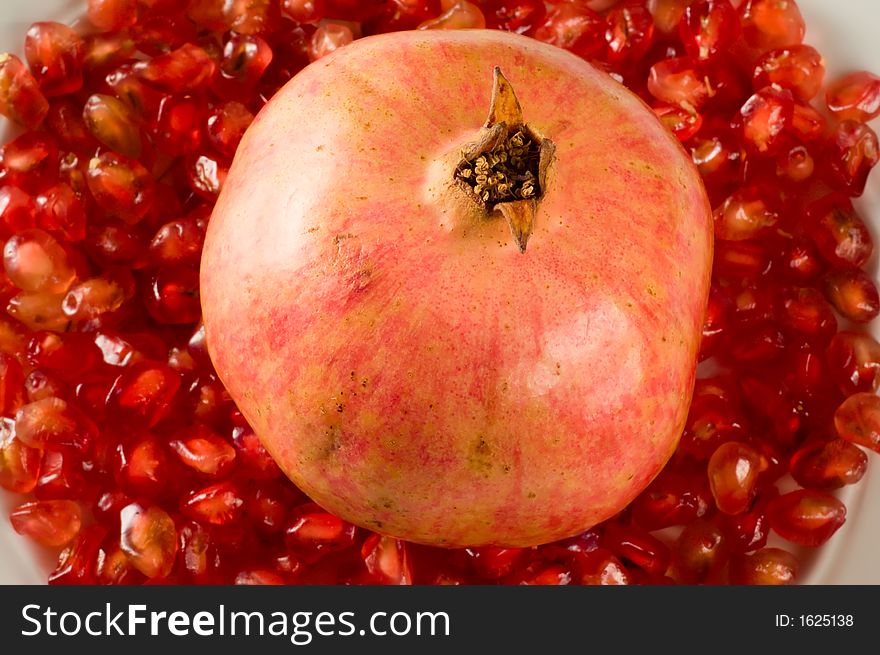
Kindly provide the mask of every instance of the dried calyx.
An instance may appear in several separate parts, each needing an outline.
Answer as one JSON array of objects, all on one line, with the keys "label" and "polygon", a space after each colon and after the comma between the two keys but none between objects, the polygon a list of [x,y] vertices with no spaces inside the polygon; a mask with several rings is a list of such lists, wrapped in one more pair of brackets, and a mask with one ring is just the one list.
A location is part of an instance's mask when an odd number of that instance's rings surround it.
[{"label": "dried calyx", "polygon": [[455,183],[490,217],[497,209],[507,220],[518,249],[524,253],[534,226],[535,215],[546,188],[548,170],[554,159],[555,146],[551,140],[543,137],[524,122],[520,104],[510,83],[496,66],[494,70],[494,86],[488,119],[477,140],[464,146],[454,173]]}]

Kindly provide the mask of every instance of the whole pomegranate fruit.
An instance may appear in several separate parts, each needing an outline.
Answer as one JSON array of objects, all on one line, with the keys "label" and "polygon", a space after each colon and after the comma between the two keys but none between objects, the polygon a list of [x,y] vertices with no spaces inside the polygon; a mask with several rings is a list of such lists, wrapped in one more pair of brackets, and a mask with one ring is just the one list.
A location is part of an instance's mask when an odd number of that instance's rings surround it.
[{"label": "whole pomegranate fruit", "polygon": [[208,348],[220,377],[278,464],[314,501],[349,521],[397,537],[433,545],[534,545],[575,534],[621,510],[657,474],[675,448],[687,412],[710,273],[712,216],[699,177],[682,148],[640,101],[604,73],[561,49],[510,34],[477,30],[399,33],[369,38],[341,48],[302,71],[271,100],[245,134],[210,222],[200,272]]}]

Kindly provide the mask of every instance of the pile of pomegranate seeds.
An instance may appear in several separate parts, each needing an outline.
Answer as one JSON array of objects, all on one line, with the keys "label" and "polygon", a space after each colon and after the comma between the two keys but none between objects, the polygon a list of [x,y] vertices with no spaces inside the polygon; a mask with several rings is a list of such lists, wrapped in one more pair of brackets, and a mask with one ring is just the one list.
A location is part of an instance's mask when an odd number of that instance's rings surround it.
[{"label": "pile of pomegranate seeds", "polygon": [[[862,70],[833,81],[822,96],[824,59],[803,42],[805,25],[793,0],[448,0],[88,0],[88,28],[80,32],[52,22],[35,23],[27,32],[22,59],[0,55],[0,112],[27,131],[0,149],[0,229],[5,243],[0,287],[7,317],[0,319],[0,486],[28,497],[10,516],[14,528],[43,546],[62,549],[51,583],[468,583],[579,584],[680,583],[788,584],[798,579],[796,554],[766,544],[771,531],[794,546],[818,547],[844,523],[846,508],[832,493],[863,478],[868,450],[880,451],[880,343],[855,327],[880,313],[876,283],[861,270],[874,251],[870,232],[849,199],[861,194],[879,155],[877,136],[866,122],[880,115],[880,78]],[[722,373],[699,381],[680,447],[661,475],[620,516],[576,537],[530,550],[490,547],[452,551],[416,546],[354,527],[318,508],[284,478],[230,399],[212,369],[199,320],[198,262],[206,224],[240,138],[266,100],[305,65],[362,36],[395,30],[485,27],[521,33],[570,50],[606,70],[647,101],[693,156],[714,205],[717,249],[700,359],[716,361]],[[788,474],[800,488],[778,486]]]}]

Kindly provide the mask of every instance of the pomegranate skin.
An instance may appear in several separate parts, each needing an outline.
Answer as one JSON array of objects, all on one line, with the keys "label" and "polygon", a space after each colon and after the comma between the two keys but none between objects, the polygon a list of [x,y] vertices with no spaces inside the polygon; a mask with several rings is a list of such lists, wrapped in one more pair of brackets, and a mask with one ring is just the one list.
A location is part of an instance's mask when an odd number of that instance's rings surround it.
[{"label": "pomegranate skin", "polygon": [[[244,136],[210,221],[201,264],[201,295],[208,348],[218,374],[261,440],[286,474],[317,503],[348,521],[401,539],[442,546],[531,546],[576,534],[620,511],[653,479],[671,455],[682,431],[691,395],[712,257],[712,217],[704,189],[690,159],[642,102],[605,74],[568,52],[523,37],[495,31],[408,32],[365,38],[317,61],[291,80],[260,113]],[[486,121],[494,66],[499,66],[516,90],[527,124],[557,145],[556,157],[526,251],[521,254],[503,217],[484,217],[452,182],[455,157]]]}]

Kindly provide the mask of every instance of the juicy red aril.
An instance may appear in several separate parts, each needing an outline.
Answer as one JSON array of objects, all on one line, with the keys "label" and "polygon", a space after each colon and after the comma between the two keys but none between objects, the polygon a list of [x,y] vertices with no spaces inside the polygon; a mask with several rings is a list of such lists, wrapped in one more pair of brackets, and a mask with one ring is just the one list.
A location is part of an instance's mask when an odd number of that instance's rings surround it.
[{"label": "juicy red aril", "polygon": [[727,536],[727,544],[731,551],[739,553],[748,552],[762,548],[766,545],[769,532],[769,526],[766,514],[767,502],[778,494],[774,486],[762,491],[748,511],[734,515],[721,513],[717,515],[716,520]]},{"label": "juicy red aril", "polygon": [[36,128],[45,118],[49,109],[49,104],[33,76],[17,56],[8,53],[0,54],[0,113],[16,123],[30,129]]},{"label": "juicy red aril", "polygon": [[25,444],[35,448],[43,448],[49,445],[72,447],[83,451],[91,441],[91,433],[82,416],[65,400],[55,397],[48,397],[22,406],[15,414],[15,435]]},{"label": "juicy red aril", "polygon": [[90,334],[73,332],[64,334],[58,334],[50,331],[34,332],[27,346],[28,361],[42,370],[56,374],[65,381],[72,382],[86,378],[88,374],[94,370],[102,360],[102,355]]},{"label": "juicy red aril", "polygon": [[755,238],[775,226],[779,219],[779,213],[771,199],[763,196],[759,189],[752,187],[743,187],[725,200],[723,204],[716,209],[714,214],[715,236],[721,240],[733,240],[737,241]]},{"label": "juicy red aril", "polygon": [[738,37],[739,23],[736,11],[728,0],[701,0],[686,7],[679,25],[679,35],[689,55],[697,59],[706,60],[713,58],[729,48]]},{"label": "juicy red aril", "polygon": [[257,36],[235,35],[226,42],[219,68],[219,73],[214,83],[213,90],[222,98],[244,100],[248,99],[253,92],[273,58],[272,50],[266,41]]},{"label": "juicy red aril", "polygon": [[835,489],[858,482],[863,477],[867,467],[867,455],[854,444],[841,438],[825,442],[808,443],[793,454],[791,460],[791,473],[796,482],[805,488],[822,489]]},{"label": "juicy red aril", "polygon": [[839,194],[832,194],[815,202],[808,207],[805,222],[806,230],[823,257],[832,264],[839,266],[849,265],[859,267],[865,264],[873,252],[873,243],[871,235],[864,222],[856,212],[848,198]]},{"label": "juicy red aril", "polygon": [[761,467],[761,459],[759,453],[746,444],[738,442],[729,442],[720,445],[708,462],[708,474],[712,492],[716,505],[721,512],[728,514],[738,514],[748,510],[757,492],[758,475]]},{"label": "juicy red aril", "polygon": [[288,549],[305,562],[314,562],[326,554],[346,549],[354,545],[357,531],[354,526],[322,510],[316,505],[310,503],[294,508],[293,517],[286,530],[285,541]]},{"label": "juicy red aril", "polygon": [[633,525],[626,526],[615,522],[609,522],[605,526],[601,541],[602,545],[610,550],[617,556],[651,573],[663,574],[669,566],[671,556],[668,546],[652,535]]},{"label": "juicy red aril", "polygon": [[599,55],[604,48],[605,22],[601,16],[581,2],[572,2],[552,6],[543,23],[535,30],[534,37],[538,40],[563,48],[587,59],[591,59]]},{"label": "juicy red aril", "polygon": [[234,585],[284,585],[285,581],[282,577],[268,570],[255,570],[253,571],[243,571],[237,574],[234,581]]},{"label": "juicy red aril", "polygon": [[827,138],[823,147],[822,158],[824,177],[833,188],[852,196],[858,196],[863,193],[869,173],[880,159],[880,147],[876,133],[867,125],[846,119],[838,125]]},{"label": "juicy red aril", "polygon": [[634,64],[648,51],[652,43],[654,26],[652,17],[646,8],[640,4],[627,4],[612,9],[606,16],[607,27],[605,32],[606,48],[606,57],[609,64],[617,68],[625,68]]},{"label": "juicy red aril", "polygon": [[36,226],[36,209],[35,204],[31,196],[16,186],[1,186],[0,191],[0,233],[7,237],[12,233],[22,231]]},{"label": "juicy red aril", "polygon": [[134,66],[135,74],[143,81],[161,90],[172,93],[192,92],[208,86],[217,74],[217,64],[204,49],[194,44],[186,44],[171,52],[154,58],[147,62],[140,62]]},{"label": "juicy red aril", "polygon": [[412,573],[408,553],[408,546],[402,541],[389,537],[377,534],[373,534],[365,540],[361,550],[361,554],[368,572],[375,581],[382,584],[403,585],[412,584]]},{"label": "juicy red aril", "polygon": [[5,353],[0,353],[0,415],[9,415],[18,409],[22,403],[23,395],[24,373],[21,365],[17,359]]},{"label": "juicy red aril", "polygon": [[187,166],[187,180],[191,189],[207,200],[214,202],[222,187],[228,173],[228,167],[223,159],[206,153],[202,154],[196,153],[189,158]]},{"label": "juicy red aril", "polygon": [[176,434],[169,444],[170,449],[177,455],[181,462],[203,476],[214,478],[222,477],[234,463],[236,456],[236,450],[225,440],[205,426],[197,425]]},{"label": "juicy red aril", "polygon": [[833,337],[826,352],[827,359],[832,378],[847,396],[859,392],[876,390],[880,381],[880,344],[868,334],[848,331],[841,331]]},{"label": "juicy red aril", "polygon": [[283,12],[295,21],[302,23],[317,23],[325,17],[326,13],[326,0],[282,0],[281,7]]},{"label": "juicy red aril", "polygon": [[178,536],[173,519],[163,510],[156,506],[133,503],[120,510],[120,546],[136,569],[149,578],[165,577],[171,572],[178,549]]},{"label": "juicy red aril", "polygon": [[880,115],[880,77],[866,71],[856,71],[836,80],[827,88],[825,99],[828,110],[840,120],[851,120],[865,123]]},{"label": "juicy red aril", "polygon": [[87,219],[83,202],[73,189],[67,183],[60,183],[53,186],[38,196],[36,200],[37,210],[37,223],[42,228],[66,241],[75,242],[85,238]]},{"label": "juicy red aril", "polygon": [[811,340],[823,343],[828,343],[836,331],[837,324],[831,308],[820,292],[812,288],[799,288],[797,289],[786,289],[783,294],[780,321],[784,327]]},{"label": "juicy red aril", "polygon": [[246,35],[261,34],[274,31],[278,26],[280,19],[279,6],[277,0],[227,0],[224,7],[224,15],[229,28],[237,33]]},{"label": "juicy red aril", "polygon": [[861,269],[852,268],[833,271],[826,276],[825,283],[825,290],[826,296],[834,308],[845,318],[854,322],[863,323],[870,321],[880,313],[880,296],[872,279]]},{"label": "juicy red aril", "polygon": [[471,565],[480,577],[492,580],[497,580],[510,574],[523,558],[524,553],[523,549],[515,548],[505,548],[490,546],[475,548],[470,548],[465,550]]},{"label": "juicy red aril", "polygon": [[376,15],[366,17],[363,22],[362,29],[366,35],[384,32],[389,32],[413,29],[425,21],[438,16],[441,10],[440,0],[386,0],[383,7],[377,11]]},{"label": "juicy red aril", "polygon": [[142,219],[151,208],[155,192],[155,182],[146,169],[137,161],[109,152],[105,152],[89,162],[87,177],[88,188],[97,204],[110,215],[119,218],[128,223],[134,223]]},{"label": "juicy red aril", "polygon": [[120,101],[110,96],[96,94],[90,97],[86,102],[83,115],[85,125],[96,139],[111,149],[130,158],[139,156],[141,149],[141,139],[139,130],[127,107]]},{"label": "juicy red aril", "polygon": [[771,500],[767,508],[767,514],[770,527],[783,538],[797,544],[812,547],[824,544],[844,524],[846,517],[846,509],[842,502],[833,496],[822,491],[803,489],[785,494]]},{"label": "juicy red aril", "polygon": [[85,54],[85,43],[75,31],[63,24],[52,22],[37,22],[30,27],[26,35],[24,49],[26,60],[43,94],[48,97],[64,95],[78,91],[82,87],[83,81],[82,67]]},{"label": "juicy red aril", "polygon": [[155,127],[151,131],[155,139],[157,148],[162,152],[169,155],[178,156],[194,151],[199,147],[202,137],[202,125],[204,118],[204,110],[200,101],[192,97],[187,96],[183,97],[165,96],[160,103]]},{"label": "juicy red aril", "polygon": [[65,296],[62,302],[62,312],[72,320],[90,320],[117,309],[121,306],[126,299],[126,291],[119,282],[107,275],[86,280],[71,288]]},{"label": "juicy red aril", "polygon": [[834,416],[834,424],[838,435],[849,442],[868,448],[880,453],[880,398],[874,392],[860,392],[849,396],[836,410]]},{"label": "juicy red aril", "polygon": [[736,555],[731,559],[729,572],[731,585],[791,585],[798,577],[799,563],[796,557],[787,551],[776,548],[763,548],[751,554]]},{"label": "juicy red aril", "polygon": [[672,564],[676,579],[685,584],[698,584],[710,581],[720,573],[729,556],[729,549],[725,533],[717,526],[707,520],[699,520],[690,524],[681,532],[672,549]]},{"label": "juicy red aril", "polygon": [[800,100],[808,101],[814,98],[821,89],[825,71],[824,61],[820,53],[813,47],[806,45],[795,45],[768,51],[755,64],[752,80],[754,88],[758,89],[775,84],[788,89]]},{"label": "juicy red aril", "polygon": [[654,108],[655,113],[661,121],[679,140],[683,142],[688,140],[698,132],[702,124],[702,118],[699,113],[693,111],[689,111],[681,107],[664,106]]},{"label": "juicy red aril", "polygon": [[114,471],[117,484],[130,495],[151,498],[160,496],[166,488],[168,477],[171,471],[165,451],[159,441],[153,435],[145,434],[144,436],[128,440],[117,445],[115,454]]},{"label": "juicy red aril", "polygon": [[117,31],[135,24],[137,17],[137,0],[88,0],[87,18],[97,28],[107,31]]},{"label": "juicy red aril", "polygon": [[338,49],[351,43],[354,39],[351,29],[346,25],[335,23],[327,23],[318,28],[312,36],[308,49],[308,54],[310,61],[316,61]]},{"label": "juicy red aril", "polygon": [[166,365],[162,363],[144,360],[126,367],[123,372],[115,381],[107,399],[108,406],[115,412],[142,425],[152,427],[164,417],[181,383],[180,376]]},{"label": "juicy red aril", "polygon": [[76,539],[60,554],[57,567],[49,576],[48,581],[50,585],[93,584],[97,583],[97,558],[102,544],[107,534],[106,528],[96,524],[81,530]]},{"label": "juicy red aril", "polygon": [[68,500],[50,500],[25,503],[14,510],[10,513],[10,520],[15,531],[32,539],[43,546],[50,547],[57,547],[65,545],[73,539],[79,531],[82,523],[81,508],[76,502]]},{"label": "juicy red aril", "polygon": [[163,269],[150,278],[148,286],[143,297],[144,303],[151,316],[158,322],[168,324],[175,324],[194,323],[200,318],[201,310],[199,292],[199,277],[197,268],[179,267],[168,269]]},{"label": "juicy red aril", "polygon": [[224,481],[190,493],[182,499],[180,508],[182,513],[191,519],[214,526],[224,526],[237,522],[244,515],[245,501],[242,492],[238,485],[232,481]]},{"label": "juicy red aril", "polygon": [[255,117],[241,102],[231,101],[215,106],[207,118],[206,129],[205,133],[208,141],[217,152],[226,157],[232,157],[240,142],[242,137]]},{"label": "juicy red aril", "polygon": [[4,417],[0,417],[0,487],[12,492],[22,494],[30,493],[37,484],[41,463],[42,454],[40,450],[26,445],[15,436],[15,421]]},{"label": "juicy red aril", "polygon": [[245,428],[238,427],[233,429],[233,444],[236,450],[239,463],[247,472],[248,476],[261,480],[278,479],[282,474],[274,460],[261,444],[255,433]]},{"label": "juicy red aril", "polygon": [[546,15],[546,8],[543,0],[491,0],[483,4],[483,12],[486,18],[487,27],[509,31],[521,34],[531,33],[536,27],[542,23]]},{"label": "juicy red aril", "polygon": [[52,137],[44,132],[27,132],[0,148],[0,166],[7,181],[31,192],[41,191],[45,187],[55,182],[58,173],[59,155],[57,145]]},{"label": "juicy red aril", "polygon": [[665,59],[651,67],[647,84],[649,92],[657,99],[673,105],[678,105],[691,111],[699,109],[710,94],[705,81],[693,60],[686,58]]},{"label": "juicy red aril", "polygon": [[794,103],[790,91],[770,86],[759,90],[743,105],[735,119],[734,123],[739,129],[742,142],[747,149],[758,155],[770,155],[779,152],[786,140],[786,131],[791,123],[794,109]]},{"label": "juicy red aril", "polygon": [[34,229],[21,232],[7,241],[3,251],[3,262],[6,273],[12,283],[24,291],[59,293],[66,291],[74,281],[76,273],[70,265],[66,253],[59,243],[50,235],[42,230]]},{"label": "juicy red aril", "polygon": [[436,18],[426,21],[419,25],[417,29],[482,29],[486,27],[485,17],[477,5],[466,0],[458,0],[447,10]]},{"label": "juicy red aril", "polygon": [[153,57],[165,54],[189,42],[197,40],[197,32],[194,24],[180,13],[157,13],[146,17],[134,27],[134,40],[139,51]]},{"label": "juicy red aril", "polygon": [[749,46],[762,52],[770,49],[800,44],[804,38],[805,25],[795,0],[747,0],[740,5],[739,10],[743,36]]}]

